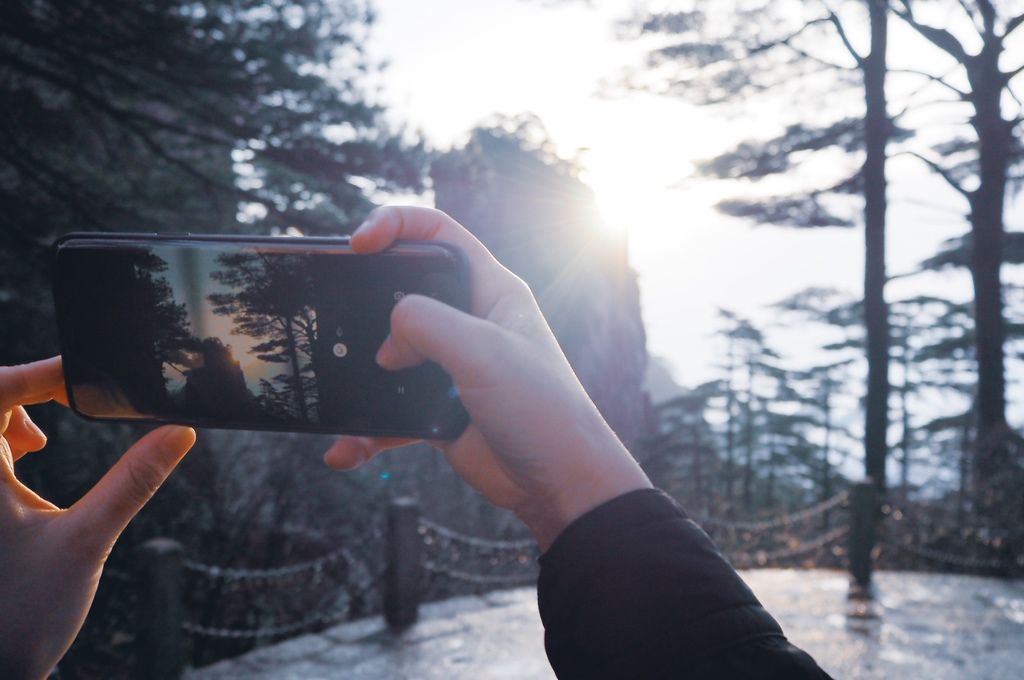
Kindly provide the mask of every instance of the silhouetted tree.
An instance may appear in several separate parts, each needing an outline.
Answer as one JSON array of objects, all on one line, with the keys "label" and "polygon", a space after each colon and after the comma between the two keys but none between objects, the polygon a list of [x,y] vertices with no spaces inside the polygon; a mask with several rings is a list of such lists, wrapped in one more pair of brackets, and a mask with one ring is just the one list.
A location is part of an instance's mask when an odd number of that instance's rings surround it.
[{"label": "silhouetted tree", "polygon": [[[978,388],[977,399],[978,439],[975,466],[979,490],[993,490],[991,482],[1011,465],[1009,433],[1006,416],[1004,299],[1000,271],[1005,258],[1004,210],[1012,169],[1024,160],[1019,132],[1024,110],[1010,83],[1024,71],[1024,64],[1006,64],[1013,35],[1024,22],[1024,13],[1018,2],[1012,12],[1013,3],[997,3],[986,0],[956,3],[966,15],[980,49],[974,52],[951,29],[920,18],[920,2],[897,0],[892,3],[899,19],[957,66],[965,86],[954,80],[949,72],[925,71],[924,76],[944,87],[968,107],[967,121],[974,138],[963,137],[939,145],[934,151],[949,160],[940,161],[922,154],[916,154],[966,200],[971,228],[969,259],[974,291],[974,319],[976,327]],[[1001,502],[993,497],[988,504]]]},{"label": "silhouetted tree", "polygon": [[316,387],[313,379],[312,350],[318,331],[316,315],[311,305],[314,295],[312,283],[305,258],[295,255],[264,253],[225,253],[217,257],[218,268],[210,275],[214,280],[228,288],[231,292],[210,294],[209,298],[217,314],[230,316],[235,325],[234,332],[260,341],[250,351],[261,361],[286,365],[286,370],[271,379],[260,383],[265,406],[273,407],[288,404],[287,414],[305,421],[316,417]]},{"label": "silhouetted tree", "polygon": [[[640,34],[667,37],[670,42],[650,52],[649,64],[656,90],[710,104],[792,93],[791,82],[811,82],[817,89],[818,102],[840,82],[851,84],[856,73],[864,90],[864,117],[841,117],[822,124],[801,121],[790,125],[782,136],[763,142],[744,142],[733,151],[701,165],[699,171],[709,176],[758,179],[790,170],[817,150],[864,154],[862,167],[832,184],[814,187],[799,195],[725,201],[718,207],[728,214],[751,218],[759,222],[804,227],[843,226],[852,224],[851,218],[822,201],[830,195],[860,193],[864,196],[865,260],[863,320],[866,328],[868,368],[865,419],[865,473],[884,488],[887,449],[889,340],[885,295],[886,148],[894,132],[885,93],[888,14],[887,0],[859,0],[842,4],[866,15],[870,44],[864,55],[851,42],[846,20],[827,3],[734,3],[723,10],[723,2],[697,2],[689,10],[653,12],[636,21]],[[853,66],[830,62],[814,39],[842,46],[853,61]],[[823,108],[818,103],[813,117],[819,117]]]},{"label": "silhouetted tree", "polygon": [[0,356],[6,363],[54,352],[45,256],[53,237],[74,229],[214,232],[298,228],[310,232],[335,233],[349,229],[370,207],[366,188],[420,188],[424,154],[386,124],[380,107],[367,100],[362,87],[373,66],[363,55],[362,43],[372,15],[356,0],[289,0],[269,4],[215,0],[199,3],[174,0],[158,3],[129,0],[13,0],[0,3],[0,204],[0,223],[5,247],[0,252],[0,294],[8,321],[0,331]]},{"label": "silhouetted tree", "polygon": [[[198,345],[192,335],[185,306],[175,301],[169,284],[162,274],[169,267],[164,260],[150,251],[140,249],[126,252],[93,251],[68,258],[68,280],[74,282],[75,289],[66,291],[73,301],[67,305],[69,325],[77,330],[76,381],[95,386],[117,388],[124,395],[108,395],[115,399],[126,398],[132,408],[142,414],[167,413],[173,405],[168,390],[168,372],[181,370],[188,352]],[[101,304],[105,300],[117,302],[109,305]]]}]

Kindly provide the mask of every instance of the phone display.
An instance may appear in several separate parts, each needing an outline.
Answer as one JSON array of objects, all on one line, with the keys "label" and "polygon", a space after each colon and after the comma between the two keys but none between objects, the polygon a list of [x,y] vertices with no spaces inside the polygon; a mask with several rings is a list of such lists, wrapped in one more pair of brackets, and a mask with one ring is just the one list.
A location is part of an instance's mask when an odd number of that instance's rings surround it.
[{"label": "phone display", "polygon": [[400,371],[387,371],[375,363],[376,353],[389,331],[392,307],[406,294],[428,295],[464,311],[469,306],[468,273],[462,253],[444,244],[402,241],[381,253],[359,256],[350,250],[346,239],[80,234],[66,237],[55,244],[55,299],[69,402],[78,413],[89,418],[167,422],[200,426],[441,438],[457,437],[469,420],[448,375],[433,362]]}]

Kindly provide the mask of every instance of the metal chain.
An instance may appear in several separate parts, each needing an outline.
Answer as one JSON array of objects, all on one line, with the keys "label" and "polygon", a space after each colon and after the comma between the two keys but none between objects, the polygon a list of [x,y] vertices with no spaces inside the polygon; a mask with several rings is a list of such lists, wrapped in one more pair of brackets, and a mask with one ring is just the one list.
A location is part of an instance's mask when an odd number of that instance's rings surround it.
[{"label": "metal chain", "polygon": [[211,578],[233,581],[242,580],[271,580],[289,577],[309,571],[318,571],[331,562],[341,559],[351,566],[358,563],[345,546],[312,560],[276,568],[253,569],[228,567],[207,564],[187,559],[183,561],[183,565],[187,570],[195,572]]},{"label": "metal chain", "polygon": [[[885,544],[899,551],[905,552],[918,557],[967,569],[1010,569],[1014,568],[1014,562],[992,558],[980,558],[964,556],[911,544],[906,544],[886,539]],[[1024,555],[1017,559],[1016,566],[1024,567]]]},{"label": "metal chain", "polygon": [[788,514],[762,521],[732,521],[706,516],[702,516],[695,518],[698,524],[705,526],[754,532],[759,532],[771,530],[807,520],[819,516],[832,509],[848,502],[849,494],[846,490],[830,498],[804,509]]},{"label": "metal chain", "polygon": [[327,610],[318,612],[295,623],[248,629],[209,627],[191,622],[182,623],[182,629],[188,633],[196,636],[227,639],[251,639],[277,637],[287,635],[307,629],[315,625],[327,623],[334,623],[347,617],[349,609],[347,604],[343,608],[333,611]]},{"label": "metal chain", "polygon": [[536,549],[537,545],[533,539],[515,540],[493,540],[474,537],[459,533],[455,531],[426,518],[420,518],[419,521],[421,534],[431,531],[451,541],[460,543],[483,549],[519,551]]},{"label": "metal chain", "polygon": [[461,571],[442,566],[432,561],[425,561],[422,566],[426,571],[437,574],[456,580],[478,585],[526,585],[535,583],[537,577],[535,573],[516,575],[499,575],[477,574]]},{"label": "metal chain", "polygon": [[730,561],[738,568],[744,568],[752,566],[763,566],[770,562],[775,562],[814,552],[842,538],[848,534],[849,526],[842,526],[828,532],[809,542],[804,542],[793,548],[785,548],[772,551],[758,551],[754,553],[741,553],[729,554]]}]

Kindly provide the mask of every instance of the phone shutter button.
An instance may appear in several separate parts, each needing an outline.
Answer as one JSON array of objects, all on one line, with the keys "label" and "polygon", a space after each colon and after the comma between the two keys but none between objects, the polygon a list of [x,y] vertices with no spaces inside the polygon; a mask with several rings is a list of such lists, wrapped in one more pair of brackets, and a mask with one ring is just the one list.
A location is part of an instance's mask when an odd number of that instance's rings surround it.
[{"label": "phone shutter button", "polygon": [[343,343],[338,343],[334,344],[332,350],[334,355],[338,358],[344,358],[348,354],[348,350],[347,346]]}]

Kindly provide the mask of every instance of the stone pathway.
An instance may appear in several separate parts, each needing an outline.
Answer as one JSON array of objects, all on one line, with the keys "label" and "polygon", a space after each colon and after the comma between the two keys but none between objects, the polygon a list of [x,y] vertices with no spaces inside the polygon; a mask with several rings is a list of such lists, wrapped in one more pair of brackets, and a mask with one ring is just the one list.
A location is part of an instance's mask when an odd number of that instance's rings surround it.
[{"label": "stone pathway", "polygon": [[[880,680],[884,678],[943,680],[1018,680],[1024,667],[1024,583],[973,577],[910,573],[881,573],[876,575],[877,598],[867,617],[847,616],[855,611],[846,600],[847,576],[835,571],[756,570],[743,572],[744,578],[783,627],[790,639],[813,655],[836,680]],[[390,634],[379,617],[339,625],[316,635],[306,635],[188,673],[189,680],[319,680],[323,679],[424,680],[463,678],[477,680],[553,680],[543,649],[543,638],[533,589],[518,589],[477,597],[462,597],[422,606],[419,622],[399,638]]]}]

